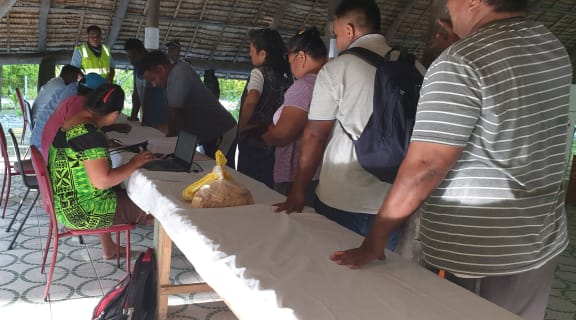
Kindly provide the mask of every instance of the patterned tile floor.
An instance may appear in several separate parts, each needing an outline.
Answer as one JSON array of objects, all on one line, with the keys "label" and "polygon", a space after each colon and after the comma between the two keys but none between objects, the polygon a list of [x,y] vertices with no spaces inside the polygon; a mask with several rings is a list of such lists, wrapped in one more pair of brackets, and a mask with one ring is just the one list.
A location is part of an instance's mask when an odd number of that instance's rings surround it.
[{"label": "patterned tile floor", "polygon": [[558,267],[555,272],[555,277],[546,315],[546,320],[576,320],[576,205],[572,204],[567,206],[568,223],[568,231],[570,243],[566,250],[560,255]]},{"label": "patterned tile floor", "polygon": [[[13,180],[13,185],[5,219],[0,219],[0,319],[5,320],[17,319],[66,320],[89,319],[92,311],[100,297],[125,275],[124,269],[115,267],[115,261],[102,260],[97,237],[85,237],[86,245],[80,245],[77,238],[67,238],[61,242],[57,264],[51,290],[51,301],[45,303],[42,298],[45,284],[45,275],[40,274],[41,253],[45,244],[48,220],[47,215],[38,204],[33,210],[21,233],[13,250],[6,250],[21,220],[17,220],[12,232],[6,232],[6,228],[26,189],[18,177]],[[568,206],[570,245],[560,257],[545,320],[576,320],[576,205]],[[216,294],[211,293],[172,296],[169,300],[169,319],[222,320],[231,320],[236,319]],[[199,281],[199,277],[183,255],[174,247],[171,270],[171,283],[187,283]],[[137,227],[132,237],[132,251],[143,251],[145,247],[152,246],[153,228]],[[0,119],[5,128],[20,126],[19,120],[0,112]],[[33,193],[23,207],[27,208],[32,203]],[[18,219],[22,219],[24,212],[20,212]]]},{"label": "patterned tile floor", "polygon": [[[5,218],[0,220],[0,319],[5,320],[18,319],[67,320],[90,319],[92,311],[98,300],[125,275],[124,263],[119,269],[113,260],[102,260],[98,237],[94,236],[85,237],[85,245],[81,245],[76,237],[66,238],[60,242],[58,258],[50,291],[50,302],[43,302],[43,294],[47,277],[39,272],[49,222],[47,214],[37,203],[18,238],[14,249],[6,250],[32,201],[36,193],[31,192],[10,232],[5,231],[26,190],[19,177],[14,176]],[[236,319],[216,293],[201,293],[195,294],[170,296],[169,302],[169,319],[220,320],[231,320]],[[172,259],[170,281],[175,284],[201,282],[191,263],[174,247]],[[132,251],[144,251],[146,247],[152,246],[153,228],[138,226],[132,234]],[[14,128],[17,135],[21,133],[21,118],[2,111],[0,117],[4,129]],[[9,150],[12,156],[12,145],[9,141]],[[136,258],[136,254],[132,255],[132,264]]]},{"label": "patterned tile floor", "polygon": [[[10,232],[6,232],[6,228],[25,190],[22,184],[18,183],[12,187],[11,196],[5,219],[0,219],[0,319],[33,319],[45,319],[64,320],[89,319],[92,311],[99,298],[125,275],[124,265],[120,268],[116,267],[115,260],[102,260],[98,238],[94,236],[85,237],[85,245],[81,245],[76,237],[63,239],[59,247],[59,252],[50,293],[50,302],[43,302],[43,294],[46,278],[40,271],[40,266],[49,220],[44,210],[38,204],[34,209],[17,240],[15,248],[11,250],[6,250],[15,232],[14,226]],[[169,319],[211,319],[215,320],[236,319],[214,293],[199,294],[181,295],[170,297]],[[197,282],[201,280],[184,256],[175,248],[172,258],[171,281],[176,284]],[[132,251],[141,251],[152,245],[153,233],[152,227],[137,227],[132,236]],[[15,224],[16,229],[20,224],[25,212],[21,212]],[[32,201],[28,200],[23,208],[28,208]]]}]

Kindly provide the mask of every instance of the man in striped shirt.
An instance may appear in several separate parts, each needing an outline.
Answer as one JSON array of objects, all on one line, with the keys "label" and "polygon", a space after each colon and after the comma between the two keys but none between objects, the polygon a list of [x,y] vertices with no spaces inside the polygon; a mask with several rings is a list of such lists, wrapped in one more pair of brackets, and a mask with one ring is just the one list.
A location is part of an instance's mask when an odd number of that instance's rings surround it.
[{"label": "man in striped shirt", "polygon": [[332,257],[337,263],[357,268],[374,259],[383,258],[388,235],[423,203],[421,232],[424,259],[432,268],[447,270],[447,278],[526,319],[543,319],[549,295],[556,257],[567,245],[567,237],[563,183],[568,106],[572,69],[565,47],[542,24],[526,20],[529,1],[495,0],[448,0],[447,5],[453,25],[453,30],[461,39],[442,53],[429,68],[422,89],[412,143],[395,182],[380,210],[369,235],[359,248],[335,253]]}]

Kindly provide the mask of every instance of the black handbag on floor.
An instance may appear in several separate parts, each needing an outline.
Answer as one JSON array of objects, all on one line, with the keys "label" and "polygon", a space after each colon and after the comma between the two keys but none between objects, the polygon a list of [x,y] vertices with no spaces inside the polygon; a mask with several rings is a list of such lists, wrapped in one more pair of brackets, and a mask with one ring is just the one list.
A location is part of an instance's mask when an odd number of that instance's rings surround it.
[{"label": "black handbag on floor", "polygon": [[140,254],[134,266],[133,272],[121,279],[117,285],[104,295],[95,308],[92,317],[93,320],[155,320],[157,303],[156,291],[157,280],[156,261],[153,248],[148,248],[147,251]]}]

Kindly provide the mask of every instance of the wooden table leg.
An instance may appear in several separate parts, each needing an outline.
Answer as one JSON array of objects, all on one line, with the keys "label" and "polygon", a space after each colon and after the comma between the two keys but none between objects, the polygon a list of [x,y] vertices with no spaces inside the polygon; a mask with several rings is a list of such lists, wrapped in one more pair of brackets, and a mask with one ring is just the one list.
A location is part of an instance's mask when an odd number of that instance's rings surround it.
[{"label": "wooden table leg", "polygon": [[157,280],[157,320],[167,320],[168,302],[168,297],[171,295],[186,293],[209,292],[214,290],[210,286],[205,283],[198,283],[174,285],[170,285],[171,254],[172,246],[172,241],[160,223],[156,220],[155,227],[155,246],[157,265],[157,271],[158,275]]},{"label": "wooden table leg", "polygon": [[170,276],[171,254],[172,244],[171,240],[160,223],[157,222],[158,228],[158,232],[156,254],[158,276],[157,281],[157,301],[158,305],[157,310],[157,320],[167,320],[168,299],[168,295],[165,294],[162,289],[169,286]]}]

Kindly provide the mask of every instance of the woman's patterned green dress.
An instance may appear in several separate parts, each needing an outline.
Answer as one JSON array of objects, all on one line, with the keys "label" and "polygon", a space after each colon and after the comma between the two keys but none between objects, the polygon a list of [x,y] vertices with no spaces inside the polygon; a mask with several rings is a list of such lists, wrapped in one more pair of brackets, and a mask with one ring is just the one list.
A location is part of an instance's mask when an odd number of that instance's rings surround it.
[{"label": "woman's patterned green dress", "polygon": [[116,193],[111,189],[102,190],[94,187],[90,181],[84,166],[83,161],[104,158],[110,160],[106,138],[100,130],[92,124],[80,124],[65,131],[60,129],[55,138],[49,151],[49,168],[53,189],[55,209],[57,219],[60,223],[69,228],[87,230],[112,226],[116,208]]}]

